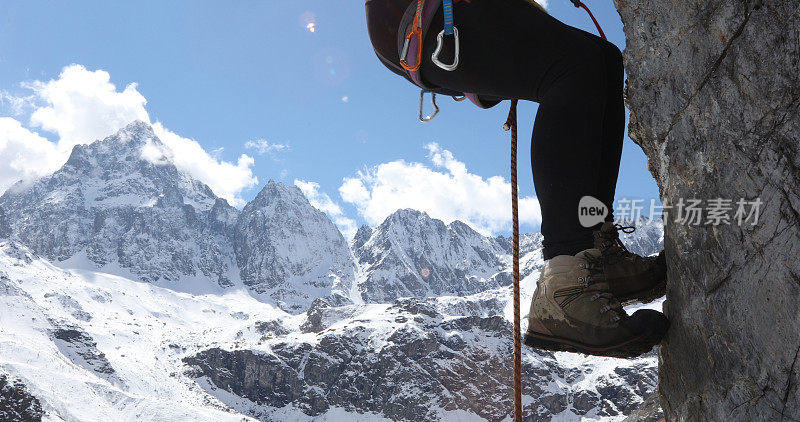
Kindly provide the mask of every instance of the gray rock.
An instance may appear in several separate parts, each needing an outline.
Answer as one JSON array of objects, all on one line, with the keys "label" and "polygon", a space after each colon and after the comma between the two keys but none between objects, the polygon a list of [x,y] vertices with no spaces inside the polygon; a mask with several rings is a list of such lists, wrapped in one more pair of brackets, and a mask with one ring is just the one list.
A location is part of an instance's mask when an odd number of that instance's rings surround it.
[{"label": "gray rock", "polygon": [[660,398],[658,388],[646,398],[644,402],[631,412],[628,415],[622,422],[660,422],[664,421],[664,413],[660,405]]},{"label": "gray rock", "polygon": [[800,151],[800,1],[769,0],[638,1],[616,0],[626,35],[627,102],[631,113],[629,135],[643,148],[664,202],[677,206],[679,199],[732,199],[735,214],[738,199],[763,201],[757,224],[690,225],[675,220],[675,212],[665,221],[665,238],[669,283],[665,310],[672,324],[660,351],[659,387],[667,420],[800,420],[800,329]]},{"label": "gray rock", "polygon": [[12,232],[7,218],[4,210],[0,207],[0,239],[6,238],[11,236]]},{"label": "gray rock", "polygon": [[0,373],[0,421],[37,422],[42,420],[43,412],[40,401],[30,393],[28,389],[21,380],[15,379],[5,374]]},{"label": "gray rock", "polygon": [[[184,358],[190,376],[198,378],[206,377],[215,387],[245,398],[262,407],[263,414],[225,395],[216,395],[235,409],[269,421],[269,410],[291,405],[314,418],[334,407],[362,413],[372,412],[397,421],[441,420],[441,411],[461,410],[491,421],[499,421],[509,417],[512,406],[511,375],[511,325],[501,316],[468,316],[454,317],[440,314],[432,300],[406,298],[397,301],[375,320],[352,319],[354,323],[330,327],[333,309],[316,300],[309,312],[309,326],[304,332],[317,334],[312,338],[306,334],[301,341],[296,335],[271,340],[264,350],[228,350],[212,348]],[[572,388],[566,378],[569,372],[549,353],[526,349],[523,369],[526,421],[550,421],[554,415],[573,409],[565,415],[595,413],[619,418],[625,410],[641,403],[655,386],[655,366],[636,367],[624,376],[615,373],[598,377],[603,388],[593,392],[580,388]],[[638,371],[650,386],[639,393],[635,383],[629,386],[628,375]],[[574,375],[573,380],[590,376],[593,369],[590,364],[570,368]],[[340,310],[339,319],[352,318],[352,314]]]},{"label": "gray rock", "polygon": [[106,380],[119,387],[126,388],[125,383],[121,380],[103,352],[98,349],[95,341],[88,333],[77,327],[55,328],[51,333],[53,341],[61,352],[74,363],[94,373],[101,378]]}]

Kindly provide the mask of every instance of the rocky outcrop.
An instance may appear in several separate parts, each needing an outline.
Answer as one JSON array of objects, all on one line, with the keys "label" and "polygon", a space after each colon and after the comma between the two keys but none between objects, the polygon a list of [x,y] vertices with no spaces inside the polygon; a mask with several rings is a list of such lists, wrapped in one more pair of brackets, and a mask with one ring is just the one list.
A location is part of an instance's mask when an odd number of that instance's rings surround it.
[{"label": "rocky outcrop", "polygon": [[639,406],[627,415],[623,422],[662,422],[665,420],[663,411],[660,405],[660,395],[657,389],[648,396],[645,399]]},{"label": "rocky outcrop", "polygon": [[284,309],[291,312],[303,312],[315,298],[335,295],[348,298],[354,280],[355,266],[347,242],[326,214],[312,206],[299,188],[270,181],[253,200],[244,207],[237,222],[234,247],[241,277],[244,283],[258,293],[268,294]]},{"label": "rocky outcrop", "polygon": [[[511,376],[512,326],[503,316],[454,316],[441,313],[435,299],[424,300],[410,298],[400,300],[389,306],[375,305],[328,308],[316,301],[303,337],[289,336],[271,341],[269,347],[256,350],[231,350],[211,348],[185,358],[190,377],[208,379],[212,387],[207,391],[234,408],[265,420],[273,420],[259,412],[259,406],[268,415],[269,409],[292,407],[312,417],[322,416],[333,407],[362,414],[375,414],[398,421],[471,420],[477,416],[489,421],[508,420],[512,406]],[[550,421],[557,413],[567,420],[604,417],[619,417],[635,409],[655,388],[656,378],[654,360],[651,356],[627,361],[599,358],[600,363],[579,365],[562,363],[552,353],[526,349],[523,368],[526,421]],[[236,396],[246,398],[256,406],[243,405]],[[357,324],[341,324],[345,318],[352,318]],[[231,393],[217,394],[217,389]]]},{"label": "rocky outcrop", "polygon": [[10,226],[4,210],[0,207],[0,239],[6,238],[11,235],[11,228]]},{"label": "rocky outcrop", "polygon": [[77,327],[56,328],[50,333],[53,341],[61,353],[77,365],[89,371],[119,387],[125,387],[125,383],[121,380],[103,352],[98,349],[95,341],[88,333]]},{"label": "rocky outcrop", "polygon": [[32,422],[41,421],[43,413],[40,401],[30,393],[25,385],[19,380],[10,378],[7,374],[0,373],[0,421],[7,421]]},{"label": "rocky outcrop", "polygon": [[[672,323],[661,349],[658,383],[667,420],[800,420],[800,245],[800,30],[800,1],[762,0],[638,1],[616,0],[626,33],[627,102],[631,113],[630,136],[643,148],[665,203],[675,206],[694,198],[702,200],[703,223],[707,222],[715,199],[732,200],[729,224],[691,224],[677,219],[677,208],[673,208],[665,226],[666,255],[669,267],[666,312]],[[761,200],[758,219],[738,223],[739,200],[744,199],[742,210],[748,215]]]}]

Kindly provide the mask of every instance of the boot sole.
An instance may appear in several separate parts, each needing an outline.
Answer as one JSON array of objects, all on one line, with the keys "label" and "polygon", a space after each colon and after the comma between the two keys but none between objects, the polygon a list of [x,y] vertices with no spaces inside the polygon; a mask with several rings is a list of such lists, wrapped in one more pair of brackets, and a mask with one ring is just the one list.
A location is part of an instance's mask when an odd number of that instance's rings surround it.
[{"label": "boot sole", "polygon": [[634,358],[650,351],[655,345],[659,344],[666,332],[668,325],[642,333],[638,336],[617,344],[605,346],[595,346],[564,338],[557,337],[535,332],[528,330],[524,337],[524,344],[534,348],[552,351],[560,351],[577,353],[581,353],[589,355],[622,358]]}]

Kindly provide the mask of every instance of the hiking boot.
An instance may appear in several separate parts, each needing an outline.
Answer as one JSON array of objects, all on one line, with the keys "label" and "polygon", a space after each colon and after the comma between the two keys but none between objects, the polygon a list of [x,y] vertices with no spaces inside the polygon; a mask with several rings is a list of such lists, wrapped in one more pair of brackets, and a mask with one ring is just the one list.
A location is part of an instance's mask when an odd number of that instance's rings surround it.
[{"label": "hiking boot", "polygon": [[619,230],[629,234],[634,231],[636,227],[619,225],[612,222],[605,222],[599,230],[593,232],[594,238],[594,247],[600,251],[602,255],[604,276],[612,294],[624,305],[637,302],[648,303],[664,295],[666,291],[666,267],[663,249],[657,256],[643,257],[630,252],[619,238]]},{"label": "hiking boot", "polygon": [[629,317],[609,288],[609,284],[603,279],[603,267],[601,253],[596,249],[588,249],[574,256],[560,255],[548,260],[541,274],[532,302],[528,318],[529,324],[524,341],[526,345],[545,350],[577,352],[594,355],[627,358],[635,357],[647,352],[660,342],[670,324],[664,315],[654,310],[639,310]]}]

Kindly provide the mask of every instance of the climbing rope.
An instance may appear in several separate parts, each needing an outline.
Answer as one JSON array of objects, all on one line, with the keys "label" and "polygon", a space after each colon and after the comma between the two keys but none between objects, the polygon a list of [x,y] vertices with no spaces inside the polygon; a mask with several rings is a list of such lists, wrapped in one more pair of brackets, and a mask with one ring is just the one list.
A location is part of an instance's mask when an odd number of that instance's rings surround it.
[{"label": "climbing rope", "polygon": [[[517,174],[517,158],[518,142],[517,119],[517,99],[511,99],[510,111],[503,129],[510,130],[511,138],[511,166],[512,224],[512,248],[513,264],[512,268],[513,282],[513,301],[514,325],[513,330],[514,352],[513,375],[514,403],[514,422],[522,422],[522,397],[521,374],[521,338],[520,303],[519,241],[518,191]],[[581,7],[587,12],[594,23],[601,37],[607,39],[597,20],[587,6],[579,0],[571,0],[576,7]]]},{"label": "climbing rope", "polygon": [[514,366],[513,370],[514,400],[514,421],[522,422],[521,377],[521,341],[520,308],[519,235],[518,200],[517,165],[517,132],[517,99],[512,99],[509,114],[503,129],[511,131],[511,179],[512,201],[512,227],[513,283],[513,299],[514,325],[513,329],[514,345]]},{"label": "climbing rope", "polygon": [[579,0],[571,0],[576,8],[582,8],[586,11],[596,27],[600,36],[604,39],[607,39],[601,27],[593,14],[586,4],[585,4]]}]

